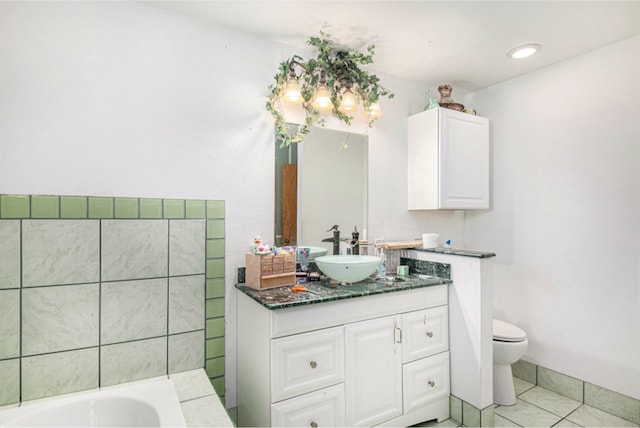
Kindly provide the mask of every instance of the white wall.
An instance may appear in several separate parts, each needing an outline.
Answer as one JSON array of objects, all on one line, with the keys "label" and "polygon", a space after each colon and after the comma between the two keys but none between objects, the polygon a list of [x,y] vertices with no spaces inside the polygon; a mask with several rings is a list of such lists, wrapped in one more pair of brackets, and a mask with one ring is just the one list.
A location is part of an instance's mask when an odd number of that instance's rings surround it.
[{"label": "white wall", "polygon": [[[244,265],[243,254],[253,236],[273,237],[274,157],[273,121],[264,108],[269,85],[280,61],[304,52],[207,25],[151,6],[125,2],[0,2],[0,194],[45,194],[226,199],[226,359],[227,407],[235,406],[236,376],[236,301],[234,287],[237,267]],[[426,87],[381,75],[384,84],[396,93],[396,99],[382,103],[384,115],[369,132],[370,193],[369,198],[369,238],[407,239],[432,230],[463,245],[463,215],[459,213],[409,213],[406,208],[406,116],[424,108]]]},{"label": "white wall", "polygon": [[529,346],[525,359],[546,367],[640,399],[640,183],[640,37],[636,37],[466,96],[465,103],[492,120],[493,207],[489,212],[467,213],[465,219],[465,237],[467,245],[497,252],[494,264],[494,303],[496,316],[519,325],[528,332]]}]

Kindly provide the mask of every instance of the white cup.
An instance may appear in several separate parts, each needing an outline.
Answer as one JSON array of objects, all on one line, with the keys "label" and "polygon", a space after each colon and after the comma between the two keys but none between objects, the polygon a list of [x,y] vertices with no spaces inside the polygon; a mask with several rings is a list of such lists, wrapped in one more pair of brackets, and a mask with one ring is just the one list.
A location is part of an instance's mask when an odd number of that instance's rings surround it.
[{"label": "white cup", "polygon": [[431,233],[424,233],[422,236],[423,245],[422,243],[423,248],[437,248],[437,241],[439,237],[439,234]]}]

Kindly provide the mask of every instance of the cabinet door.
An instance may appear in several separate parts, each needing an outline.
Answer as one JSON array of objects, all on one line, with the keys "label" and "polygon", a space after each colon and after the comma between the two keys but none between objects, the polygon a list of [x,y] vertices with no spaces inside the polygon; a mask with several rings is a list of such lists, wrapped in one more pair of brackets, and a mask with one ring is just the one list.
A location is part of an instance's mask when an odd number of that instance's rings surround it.
[{"label": "cabinet door", "polygon": [[344,342],[343,327],[341,326],[271,340],[271,367],[272,379],[271,402],[275,402],[301,394],[339,383],[344,381]]},{"label": "cabinet door", "polygon": [[448,313],[447,306],[442,306],[423,310],[402,314],[402,324],[403,334],[402,349],[403,363],[409,362],[448,350]]},{"label": "cabinet door", "polygon": [[272,421],[271,426],[276,427],[308,427],[312,428],[323,427],[346,427],[345,420],[344,389],[344,383],[321,390],[306,394],[277,403],[272,404]]},{"label": "cabinet door", "polygon": [[345,325],[345,381],[347,426],[373,426],[402,414],[401,332],[401,316],[391,316]]},{"label": "cabinet door", "polygon": [[440,208],[457,209],[463,208],[472,209],[489,208],[489,124],[487,119],[446,109],[441,109],[440,126],[440,167],[439,198]]},{"label": "cabinet door", "polygon": [[444,352],[439,354],[409,363],[403,366],[403,389],[404,411],[405,414],[442,398],[447,397],[450,393],[449,368],[449,352]]}]

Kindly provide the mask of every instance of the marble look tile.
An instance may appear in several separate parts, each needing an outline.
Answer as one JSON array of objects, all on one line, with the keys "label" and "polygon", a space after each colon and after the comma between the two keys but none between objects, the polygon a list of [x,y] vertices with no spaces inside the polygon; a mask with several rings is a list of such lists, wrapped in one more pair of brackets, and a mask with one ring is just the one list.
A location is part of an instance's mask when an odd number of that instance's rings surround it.
[{"label": "marble look tile", "polygon": [[101,336],[102,344],[109,344],[126,341],[167,335],[167,292],[168,280],[165,278],[102,283]]},{"label": "marble look tile", "polygon": [[519,395],[535,387],[535,385],[531,383],[525,381],[519,378],[515,377],[513,378],[514,382],[515,391],[516,395]]},{"label": "marble look tile", "polygon": [[462,422],[462,400],[457,397],[451,394],[450,399],[450,418],[460,423]]},{"label": "marble look tile", "polygon": [[638,425],[631,422],[595,408],[585,404],[583,404],[577,409],[569,415],[568,415],[566,419],[581,426],[590,427],[637,427]]},{"label": "marble look tile", "polygon": [[206,396],[216,394],[204,369],[200,368],[200,369],[171,374],[169,377],[174,383],[179,400],[180,401],[185,401]]},{"label": "marble look tile", "polygon": [[201,368],[204,366],[204,331],[198,331],[194,332],[169,336],[169,363],[168,365],[169,373],[174,373]]},{"label": "marble look tile", "polygon": [[191,276],[175,277],[169,278],[169,333],[173,334],[202,329],[204,329],[205,319],[205,279],[204,275]]},{"label": "marble look tile", "polygon": [[615,415],[632,422],[637,425],[640,425],[640,400],[635,399],[615,392],[602,387],[585,382],[584,403],[596,408]]},{"label": "marble look tile", "polygon": [[537,386],[518,396],[518,398],[543,409],[553,413],[559,416],[564,417],[579,407],[582,403],[543,388]]},{"label": "marble look tile", "polygon": [[99,284],[81,284],[73,285],[24,289],[22,299],[22,349],[23,355],[31,355],[89,347],[98,345],[99,319]]},{"label": "marble look tile", "polygon": [[169,226],[170,233],[169,234],[169,276],[185,275],[200,274],[205,272],[205,232],[206,220],[171,220]]},{"label": "marble look tile", "polygon": [[4,406],[10,404],[20,402],[20,364],[19,359],[6,360],[0,360],[0,406]]},{"label": "marble look tile", "polygon": [[480,427],[493,427],[495,424],[495,406],[491,405],[481,410],[480,415]]},{"label": "marble look tile", "polygon": [[20,221],[16,220],[0,220],[0,289],[11,288],[20,288]]},{"label": "marble look tile", "polygon": [[540,427],[550,427],[561,420],[562,418],[552,413],[539,408],[522,400],[518,399],[516,404],[512,406],[498,406],[495,410],[496,415],[498,415],[521,426]]},{"label": "marble look tile", "polygon": [[513,376],[535,385],[537,384],[537,367],[535,364],[522,360],[520,360],[512,365]]},{"label": "marble look tile", "polygon": [[99,358],[98,347],[22,358],[22,399],[23,401],[97,388],[98,386],[98,364]]},{"label": "marble look tile", "polygon": [[168,275],[168,220],[102,220],[102,281],[112,281],[158,277]]},{"label": "marble look tile", "polygon": [[472,405],[462,400],[462,425],[469,427],[477,427],[481,426],[481,417],[480,410]]},{"label": "marble look tile", "polygon": [[[433,420],[424,422],[414,425],[411,426],[414,427],[447,427],[451,428],[460,426],[456,421],[450,418],[445,420],[441,422],[436,421],[438,420]],[[232,415],[229,417],[233,419]]]},{"label": "marble look tile", "polygon": [[563,419],[555,425],[554,424],[554,428],[570,428],[581,427],[581,425],[579,425],[570,421],[567,419]]},{"label": "marble look tile", "polygon": [[496,414],[495,417],[494,423],[493,427],[518,427],[521,425],[518,425],[511,421],[501,416]]},{"label": "marble look tile", "polygon": [[538,367],[537,376],[538,385],[548,390],[552,391],[580,402],[584,401],[583,391],[584,389],[584,382],[580,380],[551,370],[543,367]]},{"label": "marble look tile", "polygon": [[101,346],[101,386],[106,386],[138,380],[162,375],[166,374],[167,366],[167,337],[161,337],[159,338],[149,339],[112,345]]},{"label": "marble look tile", "polygon": [[24,220],[22,228],[22,254],[23,286],[55,285],[99,282],[99,220]]},{"label": "marble look tile", "polygon": [[186,424],[188,427],[234,427],[233,424],[217,396],[213,395],[188,401],[182,402],[181,405]]},{"label": "marble look tile", "polygon": [[18,357],[20,354],[20,290],[16,289],[10,290],[0,290],[0,360],[9,358]]}]

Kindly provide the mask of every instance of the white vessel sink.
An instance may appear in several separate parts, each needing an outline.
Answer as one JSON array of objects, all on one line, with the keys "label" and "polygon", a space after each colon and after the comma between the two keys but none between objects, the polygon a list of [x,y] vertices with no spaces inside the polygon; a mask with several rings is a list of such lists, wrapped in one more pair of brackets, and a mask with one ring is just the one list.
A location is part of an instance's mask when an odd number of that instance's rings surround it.
[{"label": "white vessel sink", "polygon": [[321,256],[316,258],[315,262],[319,269],[328,277],[337,281],[347,283],[353,283],[361,281],[365,279],[375,272],[381,260],[379,257],[362,255],[332,255],[330,256]]},{"label": "white vessel sink", "polygon": [[329,252],[326,248],[318,246],[298,245],[299,248],[308,248],[309,250],[309,260],[313,260],[317,257],[324,256]]}]

